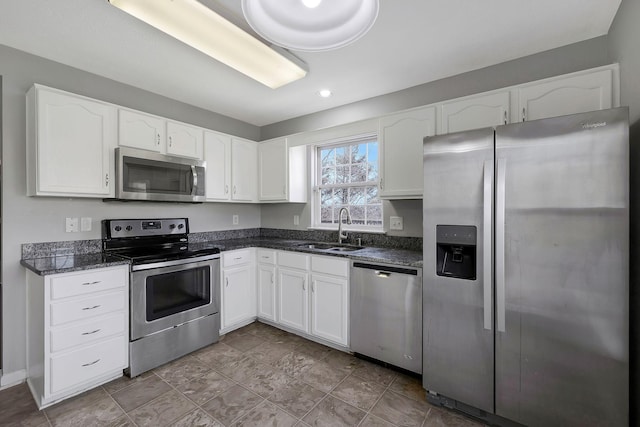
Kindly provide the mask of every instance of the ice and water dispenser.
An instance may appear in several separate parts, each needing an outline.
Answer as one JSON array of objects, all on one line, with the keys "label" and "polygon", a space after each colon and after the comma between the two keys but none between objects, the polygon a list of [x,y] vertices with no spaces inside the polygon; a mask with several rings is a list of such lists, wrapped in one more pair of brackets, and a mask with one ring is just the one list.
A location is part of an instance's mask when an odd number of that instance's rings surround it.
[{"label": "ice and water dispenser", "polygon": [[442,276],[470,280],[476,280],[476,263],[477,229],[475,226],[453,225],[436,225],[436,242],[437,248],[436,271],[438,276]]}]

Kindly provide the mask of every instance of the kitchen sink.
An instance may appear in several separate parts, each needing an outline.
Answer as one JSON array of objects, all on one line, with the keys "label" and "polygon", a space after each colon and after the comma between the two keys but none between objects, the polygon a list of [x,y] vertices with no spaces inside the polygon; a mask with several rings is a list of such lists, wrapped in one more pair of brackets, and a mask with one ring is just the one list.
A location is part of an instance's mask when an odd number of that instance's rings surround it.
[{"label": "kitchen sink", "polygon": [[333,252],[351,252],[359,250],[364,248],[358,246],[346,245],[327,243],[304,243],[302,244],[296,245],[301,248],[320,250],[324,251]]}]

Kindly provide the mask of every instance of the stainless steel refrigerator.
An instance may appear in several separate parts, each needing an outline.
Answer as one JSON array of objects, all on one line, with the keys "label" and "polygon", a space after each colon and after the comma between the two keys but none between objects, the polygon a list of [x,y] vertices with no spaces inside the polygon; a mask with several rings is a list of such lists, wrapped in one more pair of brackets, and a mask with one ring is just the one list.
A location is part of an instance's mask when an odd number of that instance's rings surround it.
[{"label": "stainless steel refrigerator", "polygon": [[619,108],[426,138],[424,144],[423,248],[423,384],[431,401],[491,419],[497,416],[531,426],[628,426],[629,320],[629,187],[628,108]]}]

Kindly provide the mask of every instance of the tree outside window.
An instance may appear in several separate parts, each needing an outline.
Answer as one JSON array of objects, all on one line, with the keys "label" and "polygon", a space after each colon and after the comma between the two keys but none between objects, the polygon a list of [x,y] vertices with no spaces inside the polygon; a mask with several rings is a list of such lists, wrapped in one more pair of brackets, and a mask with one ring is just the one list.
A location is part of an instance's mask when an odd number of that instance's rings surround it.
[{"label": "tree outside window", "polygon": [[345,144],[317,147],[317,187],[319,200],[316,209],[316,225],[325,227],[338,223],[338,215],[341,208],[345,207],[349,209],[353,227],[365,229],[382,229],[382,203],[378,196],[379,172],[379,154],[377,138],[369,137],[350,142]]}]

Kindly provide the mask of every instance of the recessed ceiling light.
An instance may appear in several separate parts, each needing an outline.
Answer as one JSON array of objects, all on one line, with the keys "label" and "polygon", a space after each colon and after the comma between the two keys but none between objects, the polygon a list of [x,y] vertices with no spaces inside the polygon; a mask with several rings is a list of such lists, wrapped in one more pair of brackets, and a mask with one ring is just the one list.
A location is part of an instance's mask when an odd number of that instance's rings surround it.
[{"label": "recessed ceiling light", "polygon": [[331,96],[332,94],[331,90],[325,89],[321,89],[323,90],[318,91],[318,95],[324,98],[327,98]]},{"label": "recessed ceiling light", "polygon": [[318,6],[321,2],[323,0],[302,0],[302,2],[306,7],[310,8],[314,8]]}]

